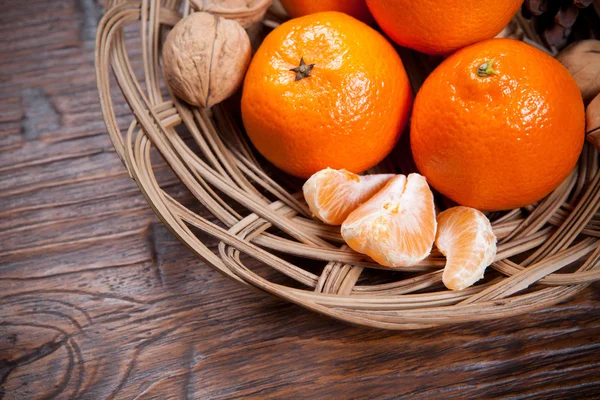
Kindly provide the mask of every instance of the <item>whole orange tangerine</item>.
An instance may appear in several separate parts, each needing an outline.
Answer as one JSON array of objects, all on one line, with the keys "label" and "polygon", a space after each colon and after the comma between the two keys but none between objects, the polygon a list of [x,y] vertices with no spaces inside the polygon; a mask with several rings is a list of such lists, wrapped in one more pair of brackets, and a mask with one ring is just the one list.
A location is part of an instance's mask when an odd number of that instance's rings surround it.
[{"label": "whole orange tangerine", "polygon": [[412,101],[412,94],[407,75],[401,60],[390,43],[380,34],[365,24],[345,14],[337,12],[322,12],[291,20],[276,28],[266,37],[252,60],[244,82],[241,107],[244,126],[250,139],[260,153],[277,167],[292,175],[305,178],[327,167],[359,173],[377,164],[392,150],[406,124]]},{"label": "whole orange tangerine", "polygon": [[370,23],[373,22],[373,18],[366,4],[365,0],[281,0],[281,3],[290,16],[294,18],[318,12],[329,11],[336,11],[343,12],[356,18],[366,23]]},{"label": "whole orange tangerine", "polygon": [[566,178],[575,166],[583,146],[585,127],[584,106],[580,92],[572,76],[557,60],[530,45],[512,39],[492,39],[462,49],[445,60],[426,80],[417,95],[412,116],[411,133],[411,146],[416,165],[434,188],[459,204],[483,210],[502,210],[528,205],[546,196]]},{"label": "whole orange tangerine", "polygon": [[367,4],[372,14],[377,22],[390,38],[399,44],[429,54],[448,54],[467,45],[491,38],[501,31],[520,8],[524,0],[480,1],[396,0],[366,0]]}]

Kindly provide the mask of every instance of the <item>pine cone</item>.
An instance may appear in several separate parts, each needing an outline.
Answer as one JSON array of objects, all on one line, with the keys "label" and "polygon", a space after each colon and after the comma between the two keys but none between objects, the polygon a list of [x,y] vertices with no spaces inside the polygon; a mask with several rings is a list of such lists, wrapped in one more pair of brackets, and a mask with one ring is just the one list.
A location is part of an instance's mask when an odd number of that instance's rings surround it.
[{"label": "pine cone", "polygon": [[560,49],[564,48],[568,44],[576,40],[594,38],[600,37],[600,17],[597,11],[600,9],[600,4],[596,4],[592,7],[593,2],[600,3],[600,0],[525,0],[522,7],[522,15],[526,18],[531,19],[534,29],[549,48]]}]

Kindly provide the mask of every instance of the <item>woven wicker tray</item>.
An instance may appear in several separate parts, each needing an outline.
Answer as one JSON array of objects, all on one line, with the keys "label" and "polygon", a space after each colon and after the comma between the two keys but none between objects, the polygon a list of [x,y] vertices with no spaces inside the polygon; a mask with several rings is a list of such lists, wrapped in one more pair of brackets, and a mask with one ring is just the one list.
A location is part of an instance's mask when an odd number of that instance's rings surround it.
[{"label": "woven wicker tray", "polygon": [[[344,246],[338,228],[326,226],[312,218],[299,192],[301,182],[292,180],[258,160],[234,116],[238,106],[235,102],[216,106],[211,110],[191,108],[167,93],[160,69],[160,48],[168,30],[191,8],[173,0],[145,2],[108,1],[108,9],[99,26],[96,47],[96,73],[103,115],[114,147],[151,207],[172,233],[194,253],[208,264],[233,280],[264,291],[317,312],[351,323],[389,329],[413,329],[453,323],[504,318],[542,308],[570,298],[600,277],[600,170],[597,150],[586,144],[576,169],[550,196],[534,206],[489,215],[499,240],[497,257],[482,282],[460,292],[447,291],[440,282],[444,259],[436,252],[417,266],[391,271],[374,263]],[[205,211],[197,212],[198,207],[186,207],[164,191],[154,175],[154,147]],[[110,86],[111,72],[132,111],[132,121],[128,127],[118,127]],[[404,50],[402,56],[415,89],[432,67],[428,59]],[[134,71],[126,44],[125,26],[137,23],[141,42],[141,69]],[[376,167],[376,171],[410,172],[411,165],[395,166],[388,160]],[[219,240],[219,246],[211,250],[201,240],[207,234]],[[185,125],[193,143],[182,138],[180,125]]]}]

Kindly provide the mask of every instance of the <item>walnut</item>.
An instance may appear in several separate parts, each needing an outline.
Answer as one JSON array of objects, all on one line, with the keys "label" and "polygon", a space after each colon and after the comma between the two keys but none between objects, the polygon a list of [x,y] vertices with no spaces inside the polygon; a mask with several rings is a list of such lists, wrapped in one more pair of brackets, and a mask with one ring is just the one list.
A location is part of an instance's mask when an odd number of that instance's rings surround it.
[{"label": "walnut", "polygon": [[587,138],[600,152],[600,94],[598,94],[590,103],[587,108],[586,113],[586,126]]},{"label": "walnut", "polygon": [[193,8],[199,11],[205,11],[225,18],[237,20],[245,29],[262,19],[266,11],[272,3],[272,0],[191,0],[191,4]]},{"label": "walnut", "polygon": [[233,94],[241,84],[250,61],[251,55],[250,40],[246,32],[238,22],[203,12],[197,12],[191,14],[177,23],[168,36],[163,47],[163,66],[165,78],[172,91],[179,97],[190,104],[207,108],[222,101]]},{"label": "walnut", "polygon": [[557,55],[557,59],[566,67],[573,76],[581,90],[583,98],[587,102],[596,96],[600,91],[600,40],[586,40],[574,43],[563,50]]},{"label": "walnut", "polygon": [[581,90],[584,101],[589,103],[586,110],[586,125],[587,139],[600,151],[600,41],[596,40],[585,40],[574,43],[563,50],[558,54],[557,58],[569,71],[572,74]]}]

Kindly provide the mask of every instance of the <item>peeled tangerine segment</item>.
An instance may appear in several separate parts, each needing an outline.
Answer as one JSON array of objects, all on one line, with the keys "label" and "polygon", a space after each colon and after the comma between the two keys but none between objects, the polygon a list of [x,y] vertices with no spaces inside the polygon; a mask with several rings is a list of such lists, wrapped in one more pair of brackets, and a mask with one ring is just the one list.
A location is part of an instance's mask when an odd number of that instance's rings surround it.
[{"label": "peeled tangerine segment", "polygon": [[333,225],[341,225],[350,213],[380,190],[394,175],[390,174],[380,174],[360,176],[344,169],[338,170],[327,168],[312,175],[306,182],[303,187],[304,196],[313,215],[325,223]]},{"label": "peeled tangerine segment", "polygon": [[472,208],[459,206],[451,208],[439,214],[437,219],[438,225],[438,231],[436,241],[436,246],[447,259],[442,278],[444,285],[451,290],[461,290],[470,286],[483,277],[485,269],[493,262],[496,254],[496,238],[489,220],[482,212]]},{"label": "peeled tangerine segment", "polygon": [[351,213],[342,225],[342,235],[347,244],[357,252],[368,255],[379,264],[392,267],[411,266],[425,259],[430,253],[435,237],[437,228],[433,195],[424,177],[418,174],[411,174],[408,177],[399,174],[393,178],[376,194],[369,200]]}]

